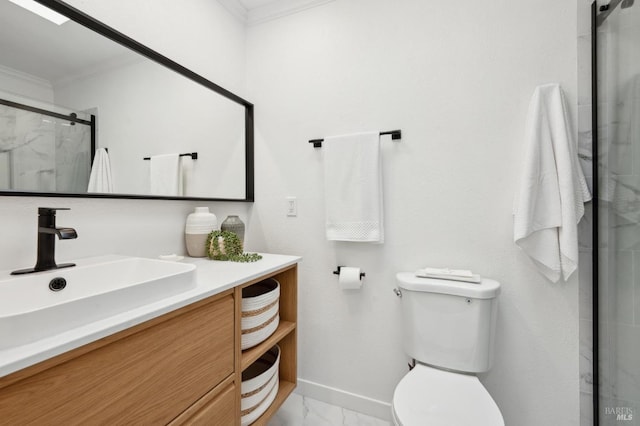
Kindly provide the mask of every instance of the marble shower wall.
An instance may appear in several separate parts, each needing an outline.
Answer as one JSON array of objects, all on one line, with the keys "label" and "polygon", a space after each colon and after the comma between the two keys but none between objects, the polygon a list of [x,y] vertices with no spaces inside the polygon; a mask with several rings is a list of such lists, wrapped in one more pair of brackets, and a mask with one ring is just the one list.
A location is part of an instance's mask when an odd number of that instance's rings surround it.
[{"label": "marble shower wall", "polygon": [[[580,409],[580,426],[589,426],[593,425],[592,406],[592,289],[592,230],[593,216],[592,203],[587,203],[585,215],[579,225],[579,246],[580,250],[579,267],[579,278],[580,282],[579,305],[580,320],[579,335]],[[591,147],[592,136],[591,123],[591,53],[590,0],[577,0],[578,24],[578,150],[581,164],[590,187],[593,186]]]},{"label": "marble shower wall", "polygon": [[72,125],[68,122],[45,115],[15,108],[10,106],[0,105],[0,189],[6,190],[27,191],[86,192],[91,163],[91,134],[89,126],[81,124]]}]

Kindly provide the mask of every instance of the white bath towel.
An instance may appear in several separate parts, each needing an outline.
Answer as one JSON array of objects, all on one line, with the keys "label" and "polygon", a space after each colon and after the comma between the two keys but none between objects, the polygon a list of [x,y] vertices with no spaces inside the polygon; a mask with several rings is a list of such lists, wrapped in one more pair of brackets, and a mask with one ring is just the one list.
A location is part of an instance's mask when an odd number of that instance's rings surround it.
[{"label": "white bath towel", "polygon": [[383,243],[384,239],[383,218],[382,175],[381,171],[379,131],[324,138],[323,144],[326,223],[326,235],[328,240]]},{"label": "white bath towel", "polygon": [[109,156],[105,148],[98,148],[95,153],[88,184],[87,192],[102,193],[113,193],[113,184]]},{"label": "white bath towel", "polygon": [[562,276],[566,281],[577,268],[578,256],[577,224],[584,214],[584,203],[590,200],[591,196],[578,161],[577,153],[563,92],[558,84],[548,84],[536,88],[530,103],[525,132],[525,156],[519,193],[516,197],[514,208],[514,240],[533,261],[543,275],[554,283]]},{"label": "white bath towel", "polygon": [[150,192],[152,195],[171,196],[179,196],[183,195],[183,183],[181,161],[181,157],[177,154],[168,154],[151,156],[150,161]]}]

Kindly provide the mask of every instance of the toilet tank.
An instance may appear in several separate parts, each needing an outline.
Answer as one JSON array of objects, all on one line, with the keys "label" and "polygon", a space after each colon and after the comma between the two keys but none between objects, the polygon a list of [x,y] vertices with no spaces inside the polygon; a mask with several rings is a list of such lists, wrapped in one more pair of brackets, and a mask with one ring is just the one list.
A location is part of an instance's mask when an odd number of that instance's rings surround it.
[{"label": "toilet tank", "polygon": [[397,273],[397,279],[401,294],[404,351],[417,361],[434,366],[462,372],[477,373],[487,371],[491,368],[497,309],[497,297],[500,291],[500,285],[497,281],[483,278],[480,284],[448,280],[416,277],[414,273],[408,272]]}]

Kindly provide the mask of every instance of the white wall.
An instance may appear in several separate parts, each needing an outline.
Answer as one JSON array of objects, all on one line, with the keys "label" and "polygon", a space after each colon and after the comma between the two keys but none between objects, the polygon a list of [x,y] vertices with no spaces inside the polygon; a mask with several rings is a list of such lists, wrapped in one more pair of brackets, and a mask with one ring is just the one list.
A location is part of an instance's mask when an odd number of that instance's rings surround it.
[{"label": "white wall", "polygon": [[[3,226],[0,242],[0,269],[13,269],[32,266],[35,262],[37,206],[72,207],[71,211],[58,213],[58,224],[76,228],[79,235],[77,240],[57,242],[57,259],[62,261],[74,258],[107,253],[153,256],[161,254],[185,252],[183,232],[186,216],[197,205],[207,205],[218,217],[220,222],[229,214],[239,214],[242,219],[250,223],[251,206],[244,203],[214,203],[144,200],[110,200],[20,197],[0,197],[0,222]],[[185,2],[177,0],[142,0],[134,2],[123,0],[106,2],[98,0],[69,0],[71,4],[223,86],[243,96],[245,86],[244,27],[234,19],[216,1],[200,0]],[[252,249],[252,243],[248,240],[247,249]]]},{"label": "white wall", "polygon": [[[268,251],[303,255],[300,271],[299,371],[303,393],[384,415],[396,384],[407,370],[400,343],[400,303],[393,294],[395,272],[426,266],[467,268],[503,283],[500,301],[494,368],[480,378],[501,408],[507,425],[578,424],[578,278],[574,275],[568,283],[549,284],[512,242],[512,205],[522,159],[522,137],[527,106],[535,85],[559,81],[575,106],[577,93],[575,3],[540,0],[486,2],[466,1],[432,3],[421,1],[352,0],[338,1],[275,21],[249,28],[247,42],[248,94],[256,106],[257,181],[253,223],[249,234],[253,241],[263,240]],[[402,142],[383,141],[386,238],[384,245],[326,242],[323,231],[322,149],[314,149],[307,140],[334,134],[372,129],[389,130],[398,128],[403,130]],[[367,274],[362,291],[351,294],[339,291],[333,271],[337,265],[359,265]],[[298,196],[298,218],[285,217],[285,196]]]}]

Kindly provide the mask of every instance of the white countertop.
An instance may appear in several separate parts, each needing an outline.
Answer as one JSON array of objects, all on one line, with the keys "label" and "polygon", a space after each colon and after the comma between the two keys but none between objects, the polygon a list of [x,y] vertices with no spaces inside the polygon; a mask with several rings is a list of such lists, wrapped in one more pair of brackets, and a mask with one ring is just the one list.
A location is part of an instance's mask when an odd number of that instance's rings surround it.
[{"label": "white countertop", "polygon": [[182,263],[191,263],[196,265],[197,287],[180,294],[97,321],[24,345],[0,350],[0,377],[1,377],[118,332],[224,291],[251,280],[297,263],[302,259],[297,256],[293,256],[261,253],[263,258],[257,262],[245,263],[215,261],[204,258],[195,258],[185,257]]}]

